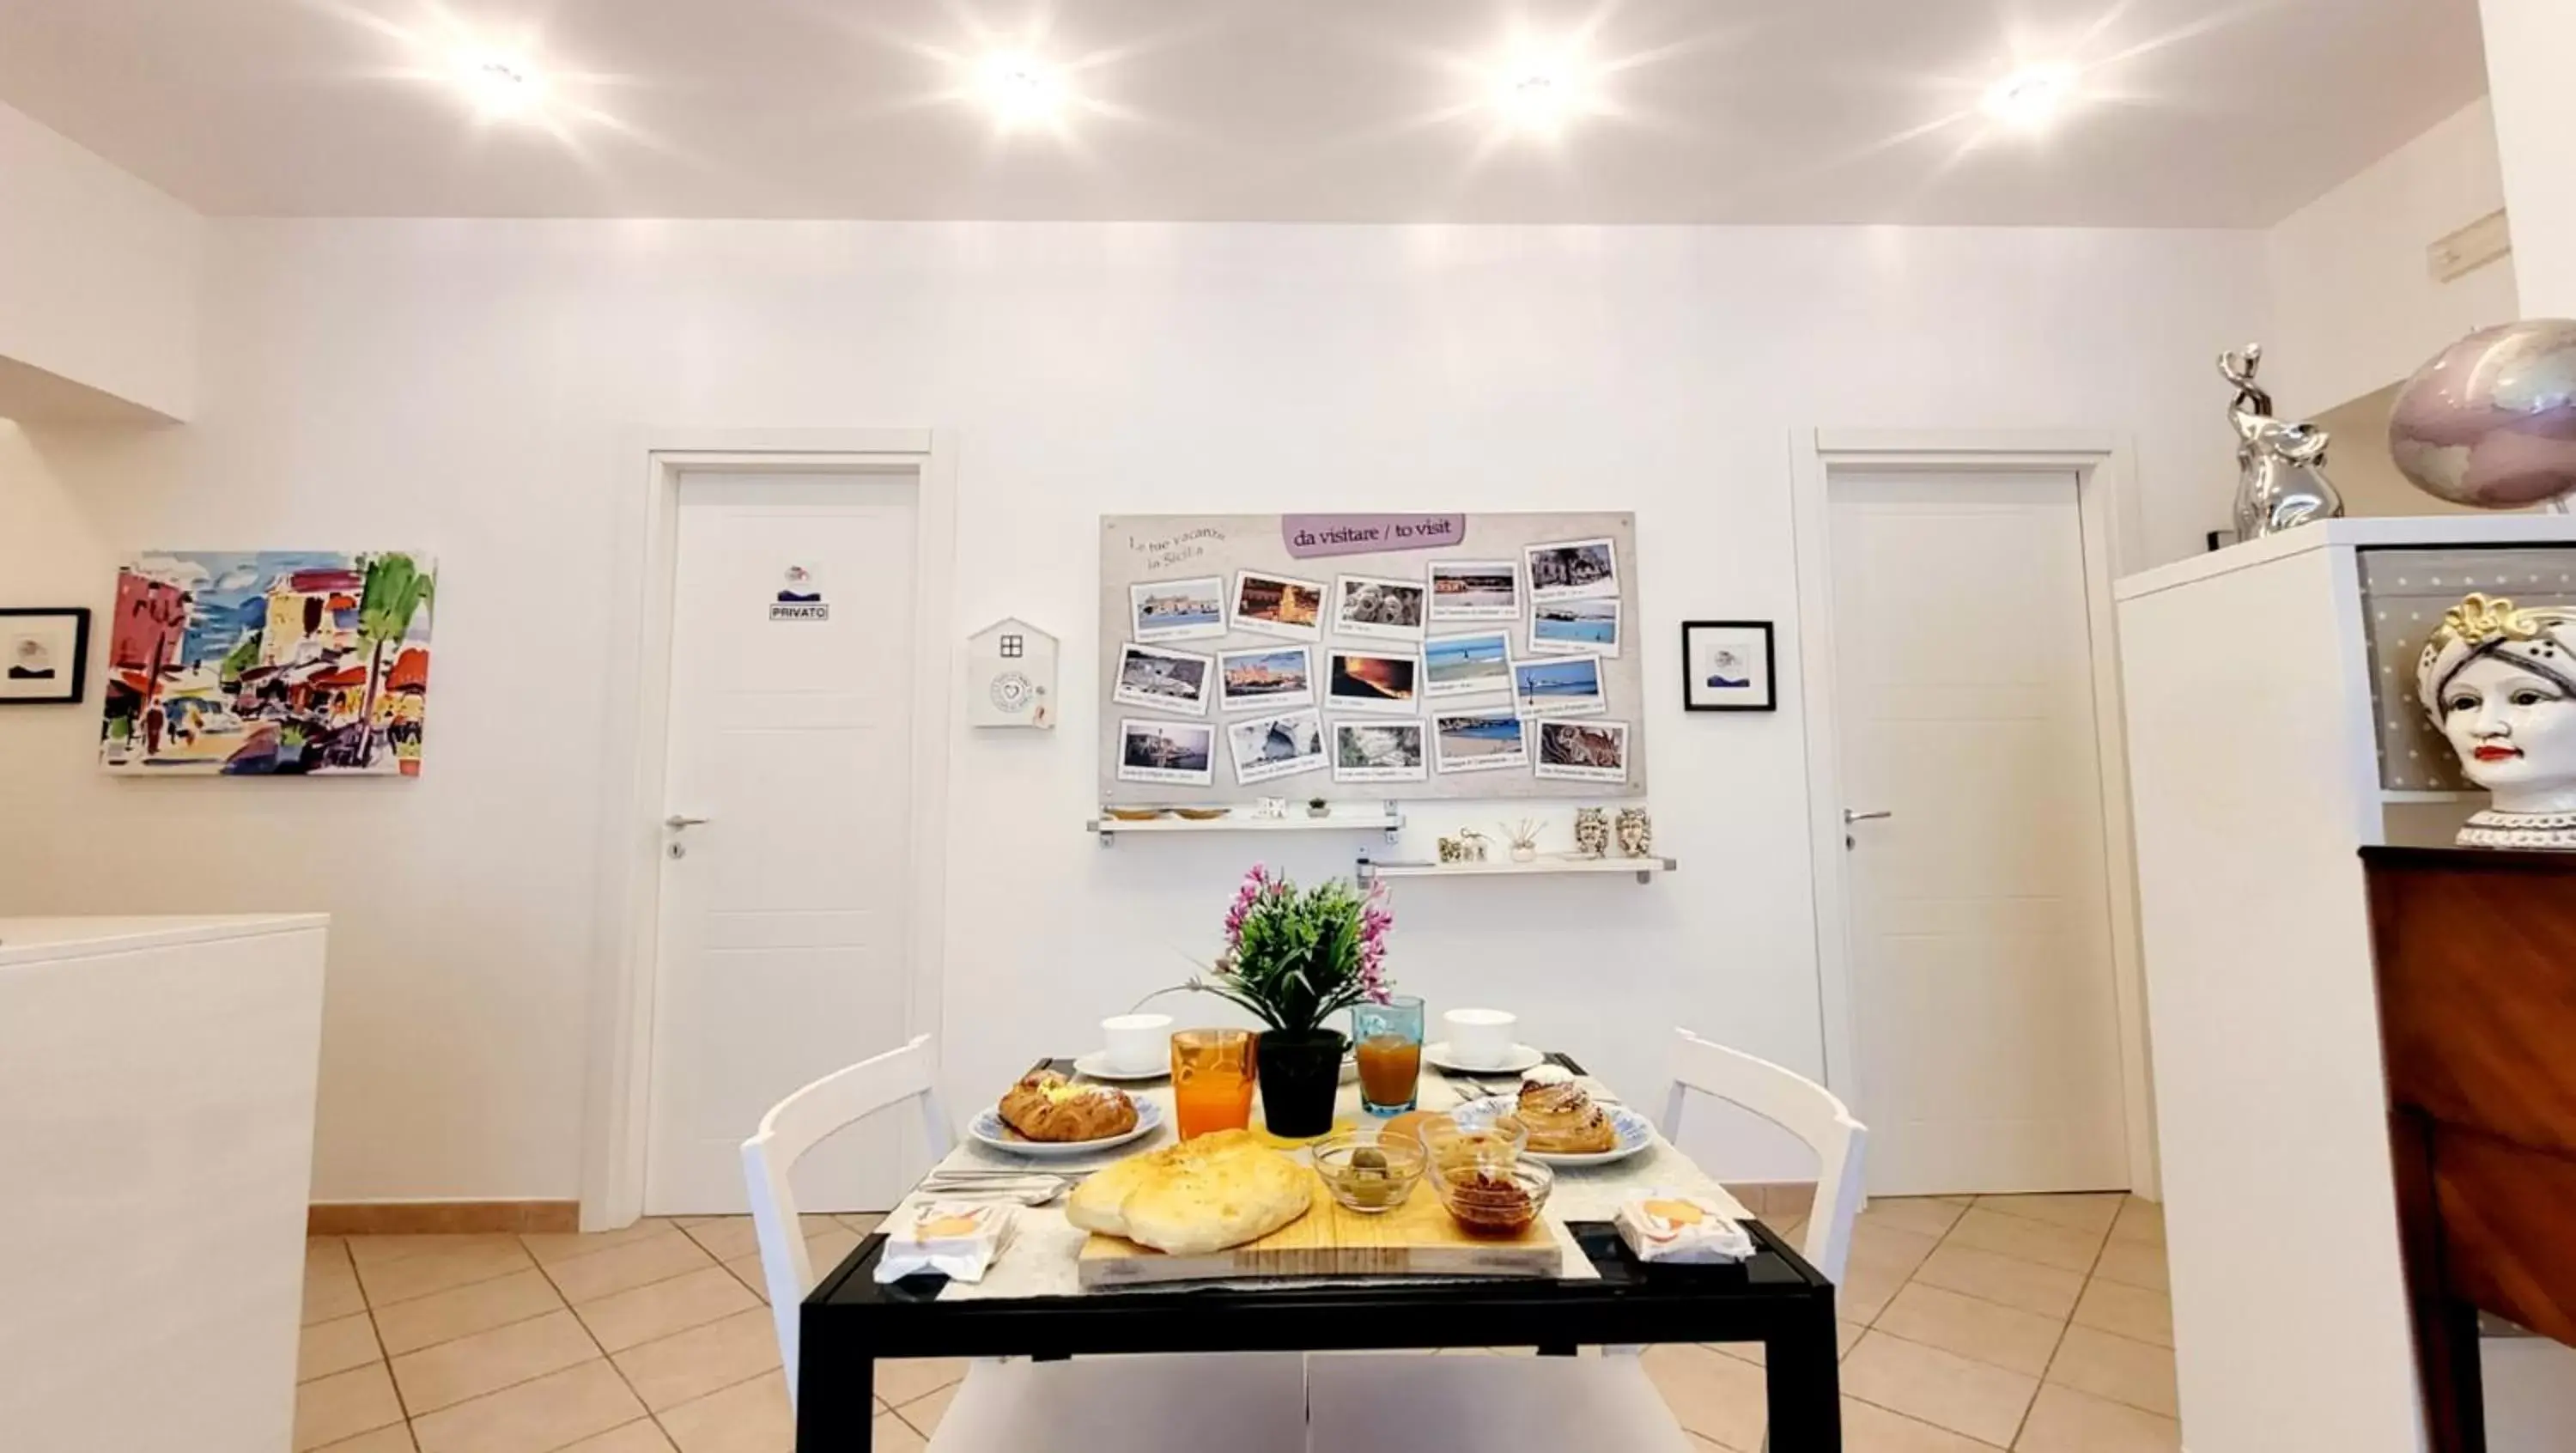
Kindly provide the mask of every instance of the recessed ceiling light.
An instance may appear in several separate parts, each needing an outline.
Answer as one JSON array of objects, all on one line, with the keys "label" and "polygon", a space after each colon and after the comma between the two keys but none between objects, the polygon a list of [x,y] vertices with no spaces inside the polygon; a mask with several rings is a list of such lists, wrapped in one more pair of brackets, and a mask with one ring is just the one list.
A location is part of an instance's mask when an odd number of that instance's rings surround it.
[{"label": "recessed ceiling light", "polygon": [[1555,130],[1586,104],[1572,67],[1560,58],[1524,60],[1500,70],[1494,75],[1491,99],[1494,106],[1512,126],[1523,130],[1546,132]]},{"label": "recessed ceiling light", "polygon": [[460,53],[455,60],[457,78],[478,111],[489,118],[509,118],[527,114],[538,106],[545,94],[544,78],[523,58],[493,52],[475,51]]},{"label": "recessed ceiling light", "polygon": [[2050,122],[2073,96],[2078,75],[2072,66],[2052,63],[2025,67],[1997,81],[1983,96],[1982,109],[1989,117],[2015,127],[2033,130]]},{"label": "recessed ceiling light", "polygon": [[980,70],[980,89],[984,99],[1004,125],[1044,121],[1056,116],[1064,100],[1064,88],[1059,72],[1034,57],[1019,53],[1003,53],[986,58]]}]

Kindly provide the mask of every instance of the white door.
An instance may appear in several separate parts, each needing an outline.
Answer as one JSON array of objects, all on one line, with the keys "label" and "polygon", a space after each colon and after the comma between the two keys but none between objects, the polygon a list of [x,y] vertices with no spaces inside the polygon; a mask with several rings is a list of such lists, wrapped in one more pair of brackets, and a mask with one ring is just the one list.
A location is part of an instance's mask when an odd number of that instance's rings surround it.
[{"label": "white door", "polygon": [[1836,476],[1829,483],[1838,726],[1846,810],[1867,816],[1849,826],[1850,953],[1871,1192],[1887,1195],[2121,1189],[2128,1184],[2104,834],[2077,480],[2071,475]]},{"label": "white door", "polygon": [[[650,1214],[738,1213],[746,1206],[739,1147],[772,1103],[808,1081],[906,1041],[913,869],[910,842],[916,493],[910,475],[684,475],[679,494],[665,804],[673,819],[704,821],[665,829],[645,1209]],[[918,1139],[889,1111],[834,1137],[799,1166],[798,1193],[812,1210],[886,1210],[909,1182]]]}]

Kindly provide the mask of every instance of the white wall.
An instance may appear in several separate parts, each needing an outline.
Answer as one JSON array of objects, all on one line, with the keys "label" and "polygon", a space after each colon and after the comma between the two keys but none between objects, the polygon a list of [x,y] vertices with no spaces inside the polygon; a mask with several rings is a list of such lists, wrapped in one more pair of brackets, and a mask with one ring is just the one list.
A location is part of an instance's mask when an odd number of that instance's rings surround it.
[{"label": "white wall", "polygon": [[2504,191],[2511,204],[2516,255],[2513,263],[2528,316],[2576,317],[2576,168],[2570,168],[2569,138],[2576,135],[2576,88],[2568,81],[2576,62],[2576,8],[2561,0],[2482,0],[2481,8],[2491,90],[2497,99],[2495,125],[2502,146]]},{"label": "white wall", "polygon": [[[959,628],[1015,612],[1065,635],[1067,682],[1091,680],[1098,514],[1311,507],[1632,508],[1637,512],[1659,847],[1685,864],[1674,880],[1402,884],[1395,970],[1437,1004],[1502,1002],[1639,1096],[1659,1091],[1662,1041],[1676,1022],[1814,1071],[1820,1062],[1787,490],[1792,424],[2113,428],[2138,438],[2150,558],[2183,555],[2224,516],[2234,471],[2211,354],[2265,330],[2261,237],[2253,233],[1782,229],[359,222],[234,222],[213,232],[199,424],[145,437],[45,433],[0,474],[0,511],[41,525],[41,543],[0,541],[0,564],[104,606],[118,552],[135,547],[398,545],[437,553],[442,589],[425,775],[415,782],[118,781],[92,770],[90,712],[0,712],[0,912],[319,908],[334,914],[317,1185],[321,1198],[574,1194],[592,956],[605,662],[633,639],[628,602],[612,595],[622,500],[642,483],[631,427],[940,426],[961,440]],[[1033,1053],[1088,1044],[1092,1020],[1186,974],[1252,850],[1134,841],[1104,852],[1078,830],[1092,803],[1088,690],[1051,735],[955,733],[946,1022],[959,1103],[989,1095]],[[1684,718],[1669,655],[1685,616],[1777,618],[1785,664],[1778,715]],[[1347,871],[1353,841],[1278,854],[1300,875]],[[1733,1157],[1730,1174],[1787,1173]]]},{"label": "white wall", "polygon": [[2440,349],[2475,328],[2516,318],[2515,263],[2497,261],[2446,284],[2435,281],[2426,264],[2429,243],[2506,205],[2493,114],[2483,97],[2271,228],[2265,248],[2274,319],[2266,344],[2264,379],[2287,417],[2306,417],[2405,379]]},{"label": "white wall", "polygon": [[[0,105],[0,376],[21,398],[70,407],[79,391],[47,388],[7,364],[53,376],[166,418],[185,419],[193,409],[198,285],[206,223],[187,207],[5,105]],[[0,415],[22,407],[0,392]]]}]

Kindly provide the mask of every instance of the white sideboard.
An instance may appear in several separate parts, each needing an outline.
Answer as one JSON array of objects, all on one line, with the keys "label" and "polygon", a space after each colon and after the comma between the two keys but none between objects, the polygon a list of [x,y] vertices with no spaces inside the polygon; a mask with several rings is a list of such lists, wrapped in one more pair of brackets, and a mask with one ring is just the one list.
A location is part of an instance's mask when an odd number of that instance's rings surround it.
[{"label": "white sideboard", "polygon": [[[2423,1446],[2400,1268],[2361,846],[2392,841],[2441,842],[2478,803],[2472,796],[2382,789],[2362,581],[2365,551],[2414,547],[2576,545],[2576,517],[2512,516],[2325,521],[2128,578],[2117,591],[2150,1025],[2183,1433],[2189,1453],[2414,1453]],[[2565,1349],[2534,1342],[2488,1361],[2495,1453],[2576,1447],[2576,1422],[2548,1436],[2518,1430],[2553,1421],[2542,1382],[2575,1381]],[[2384,686],[2412,697],[2412,675],[2383,664]]]},{"label": "white sideboard", "polygon": [[0,1447],[18,1453],[164,1449],[204,1453],[285,1453],[291,1446],[327,919],[317,916],[0,919],[0,1368]]}]

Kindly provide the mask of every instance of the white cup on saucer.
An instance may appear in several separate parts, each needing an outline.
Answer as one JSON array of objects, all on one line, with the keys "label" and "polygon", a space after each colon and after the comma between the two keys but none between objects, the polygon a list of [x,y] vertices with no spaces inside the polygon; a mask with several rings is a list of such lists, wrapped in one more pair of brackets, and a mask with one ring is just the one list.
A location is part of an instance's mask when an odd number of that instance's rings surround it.
[{"label": "white cup on saucer", "polygon": [[1509,1062],[1516,1048],[1517,1016],[1507,1011],[1479,1008],[1450,1010],[1443,1015],[1450,1053],[1460,1066],[1471,1069],[1499,1067]]},{"label": "white cup on saucer", "polygon": [[1111,1068],[1127,1073],[1146,1074],[1168,1065],[1170,1052],[1169,1043],[1173,1018],[1165,1014],[1126,1014],[1105,1018],[1100,1022],[1106,1059]]}]

